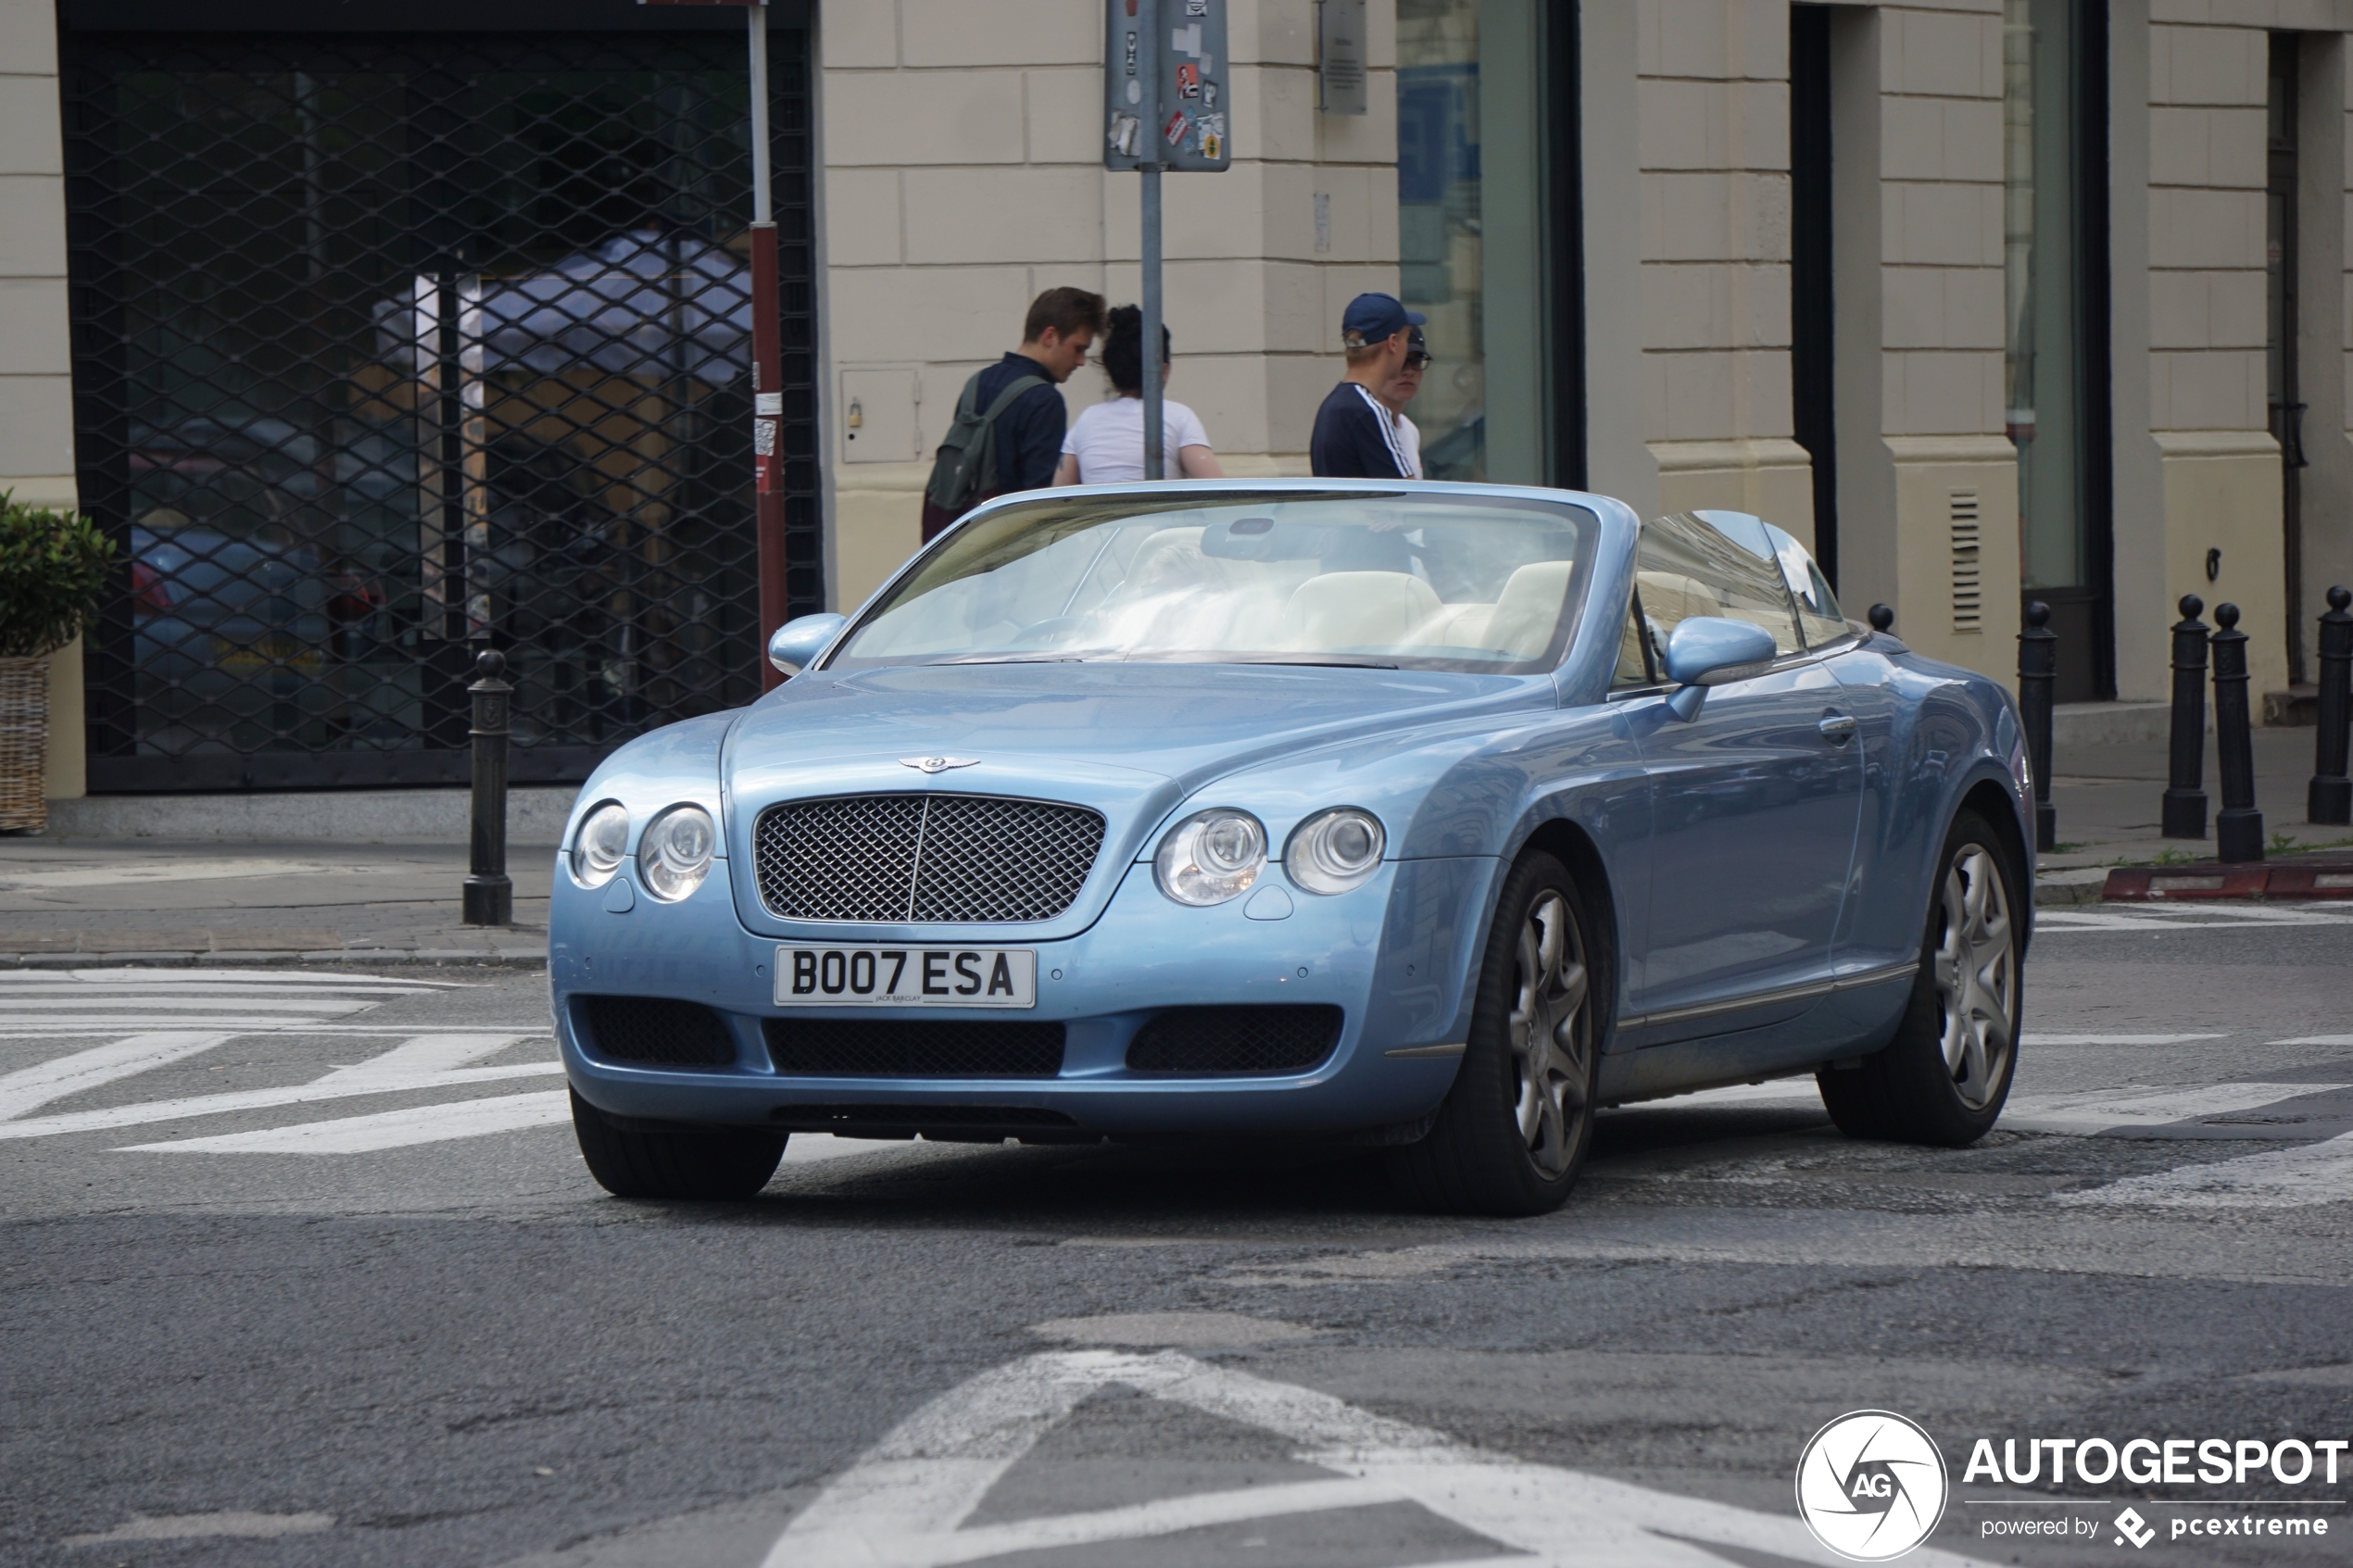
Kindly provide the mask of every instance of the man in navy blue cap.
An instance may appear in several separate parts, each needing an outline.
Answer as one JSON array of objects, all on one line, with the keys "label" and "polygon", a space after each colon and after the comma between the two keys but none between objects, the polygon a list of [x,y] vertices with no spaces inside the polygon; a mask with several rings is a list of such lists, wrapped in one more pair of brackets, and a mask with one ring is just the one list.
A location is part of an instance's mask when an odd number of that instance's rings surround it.
[{"label": "man in navy blue cap", "polygon": [[1317,477],[1398,479],[1412,477],[1414,466],[1393,415],[1378,395],[1402,367],[1409,352],[1412,329],[1425,324],[1426,317],[1408,310],[1390,295],[1367,293],[1352,299],[1342,318],[1342,333],[1347,358],[1347,373],[1319,407],[1311,439],[1311,470]]}]

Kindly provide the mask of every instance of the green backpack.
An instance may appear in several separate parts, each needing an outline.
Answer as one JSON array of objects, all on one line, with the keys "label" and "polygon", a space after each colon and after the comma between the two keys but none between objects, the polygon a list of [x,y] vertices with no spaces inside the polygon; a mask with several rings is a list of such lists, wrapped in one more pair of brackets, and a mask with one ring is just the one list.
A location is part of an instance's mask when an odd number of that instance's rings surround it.
[{"label": "green backpack", "polygon": [[926,488],[926,499],[950,516],[961,516],[983,495],[996,488],[994,426],[999,415],[1030,389],[1053,383],[1041,375],[1023,375],[1005,387],[984,412],[977,409],[979,372],[965,383],[953,422],[937,451],[934,469]]}]

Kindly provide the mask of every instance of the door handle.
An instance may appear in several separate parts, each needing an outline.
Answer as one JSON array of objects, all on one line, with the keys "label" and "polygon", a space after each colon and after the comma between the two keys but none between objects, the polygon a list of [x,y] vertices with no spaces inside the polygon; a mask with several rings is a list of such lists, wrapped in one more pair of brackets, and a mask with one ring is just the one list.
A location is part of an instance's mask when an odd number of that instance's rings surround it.
[{"label": "door handle", "polygon": [[1858,727],[1857,721],[1853,716],[1832,713],[1820,720],[1818,725],[1818,732],[1834,746],[1843,746],[1856,734]]}]

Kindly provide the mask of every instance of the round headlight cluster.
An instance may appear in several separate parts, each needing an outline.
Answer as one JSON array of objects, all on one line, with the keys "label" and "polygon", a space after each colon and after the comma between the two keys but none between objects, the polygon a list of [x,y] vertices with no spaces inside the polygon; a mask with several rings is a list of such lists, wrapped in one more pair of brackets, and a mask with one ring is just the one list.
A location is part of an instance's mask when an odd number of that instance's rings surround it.
[{"label": "round headlight cluster", "polygon": [[1238,897],[1255,884],[1266,865],[1266,836],[1264,827],[1252,815],[1230,809],[1214,809],[1190,815],[1174,826],[1161,842],[1153,861],[1160,888],[1175,901],[1194,906],[1215,906]]},{"label": "round headlight cluster", "polygon": [[608,801],[595,808],[581,823],[572,856],[572,872],[576,881],[585,887],[598,887],[610,880],[625,859],[629,827],[629,814],[622,804]]},{"label": "round headlight cluster", "polygon": [[639,878],[648,894],[661,900],[673,901],[686,897],[705,879],[716,848],[716,828],[711,816],[702,807],[684,803],[667,809],[647,827],[638,847]]},{"label": "round headlight cluster", "polygon": [[1303,822],[1292,834],[1284,853],[1284,869],[1293,884],[1313,895],[1335,895],[1350,891],[1368,879],[1379,866],[1386,840],[1380,822],[1369,813],[1354,808],[1340,808],[1324,811]]}]

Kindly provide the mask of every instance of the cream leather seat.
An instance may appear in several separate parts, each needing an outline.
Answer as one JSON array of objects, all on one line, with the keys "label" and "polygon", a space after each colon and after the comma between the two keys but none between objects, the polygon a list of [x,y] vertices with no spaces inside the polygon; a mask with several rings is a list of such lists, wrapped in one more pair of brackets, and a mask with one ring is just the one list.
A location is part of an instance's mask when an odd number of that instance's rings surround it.
[{"label": "cream leather seat", "polygon": [[1559,620],[1575,562],[1564,560],[1529,563],[1516,569],[1507,581],[1489,620],[1481,645],[1520,659],[1535,659],[1544,653]]},{"label": "cream leather seat", "polygon": [[1445,609],[1429,584],[1407,573],[1384,571],[1341,571],[1312,577],[1292,592],[1286,613],[1298,646],[1316,650],[1394,646],[1424,640],[1424,635]]}]

